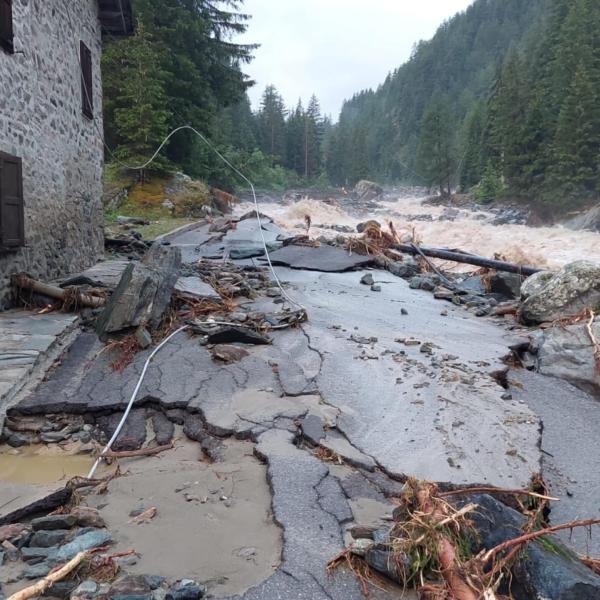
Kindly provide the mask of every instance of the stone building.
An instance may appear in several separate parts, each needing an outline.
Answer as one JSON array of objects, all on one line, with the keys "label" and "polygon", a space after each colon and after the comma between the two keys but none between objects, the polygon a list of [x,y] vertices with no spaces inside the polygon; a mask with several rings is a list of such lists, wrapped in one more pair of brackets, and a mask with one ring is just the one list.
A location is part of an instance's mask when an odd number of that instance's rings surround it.
[{"label": "stone building", "polygon": [[101,201],[103,161],[101,63],[102,35],[122,36],[133,32],[131,0],[0,0],[0,310],[10,304],[10,275],[17,272],[26,272],[45,281],[89,266],[101,255],[103,248]]}]

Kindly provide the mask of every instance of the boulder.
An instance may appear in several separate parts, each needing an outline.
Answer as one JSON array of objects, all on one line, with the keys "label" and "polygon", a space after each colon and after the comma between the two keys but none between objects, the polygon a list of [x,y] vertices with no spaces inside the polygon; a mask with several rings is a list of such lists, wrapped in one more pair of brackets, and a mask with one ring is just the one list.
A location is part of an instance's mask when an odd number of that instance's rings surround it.
[{"label": "boulder", "polygon": [[100,336],[147,323],[152,329],[159,326],[164,313],[170,302],[172,293],[179,274],[181,263],[181,252],[177,247],[154,244],[140,263],[131,263],[124,271],[117,287],[111,296],[103,312],[98,320],[97,331]]},{"label": "boulder", "polygon": [[381,196],[384,192],[383,188],[376,183],[369,181],[365,180],[361,180],[355,185],[354,191],[358,198],[362,200],[370,200]]},{"label": "boulder", "polygon": [[[529,544],[521,559],[513,569],[511,592],[515,600],[548,599],[565,599],[589,600],[600,598],[600,577],[583,565],[579,559],[554,536],[544,537],[544,543],[534,542]],[[525,519],[521,514],[488,495],[478,494],[464,499],[459,504],[475,503],[479,507],[470,516],[479,538],[476,550],[488,550],[501,543],[521,535]]]},{"label": "boulder", "polygon": [[[585,323],[580,323],[564,327],[554,327],[545,331],[537,352],[537,369],[542,374],[567,380],[577,387],[593,394],[600,392],[600,373],[594,357],[594,349]],[[600,319],[596,319],[592,325],[592,330],[596,338],[600,341]]]},{"label": "boulder", "polygon": [[555,275],[555,273],[550,271],[541,271],[529,277],[521,284],[520,293],[521,299],[525,300],[531,296],[538,295]]},{"label": "boulder", "polygon": [[577,315],[587,308],[595,311],[600,309],[600,265],[585,261],[577,261],[566,266],[551,278],[547,279],[546,284],[542,286],[540,277],[525,287],[526,300],[522,303],[521,310],[522,319],[527,323],[536,323],[549,322]]},{"label": "boulder", "polygon": [[521,275],[513,273],[498,272],[490,278],[490,292],[493,293],[498,294],[508,299],[516,299],[520,297],[521,289],[523,278]]}]

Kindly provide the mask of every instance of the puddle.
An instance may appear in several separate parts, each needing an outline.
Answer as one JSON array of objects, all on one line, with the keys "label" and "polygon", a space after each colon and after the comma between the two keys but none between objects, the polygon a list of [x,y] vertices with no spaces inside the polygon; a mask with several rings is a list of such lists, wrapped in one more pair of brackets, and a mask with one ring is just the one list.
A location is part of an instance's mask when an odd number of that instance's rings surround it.
[{"label": "puddle", "polygon": [[86,476],[93,463],[91,455],[81,454],[70,454],[59,449],[55,449],[44,446],[33,446],[16,449],[0,445],[0,481],[15,483],[36,484],[44,484],[53,483],[69,479],[76,476]]}]

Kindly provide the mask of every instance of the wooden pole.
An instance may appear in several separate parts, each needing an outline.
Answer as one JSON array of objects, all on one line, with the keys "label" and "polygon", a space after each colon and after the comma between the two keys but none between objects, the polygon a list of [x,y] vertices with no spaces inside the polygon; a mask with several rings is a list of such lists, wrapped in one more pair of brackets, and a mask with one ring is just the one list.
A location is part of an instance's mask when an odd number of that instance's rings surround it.
[{"label": "wooden pole", "polygon": [[[64,289],[37,281],[24,274],[18,274],[12,277],[13,284],[22,289],[33,291],[49,297],[64,301],[69,298],[69,292]],[[75,299],[78,305],[86,307],[97,308],[104,306],[106,300],[103,298],[84,293],[78,293]]]}]

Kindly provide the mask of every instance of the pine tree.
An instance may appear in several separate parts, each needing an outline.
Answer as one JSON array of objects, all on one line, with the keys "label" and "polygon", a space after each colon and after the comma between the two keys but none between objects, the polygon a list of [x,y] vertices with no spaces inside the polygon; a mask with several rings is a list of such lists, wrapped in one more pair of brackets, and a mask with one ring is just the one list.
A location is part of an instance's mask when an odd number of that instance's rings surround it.
[{"label": "pine tree", "polygon": [[447,107],[448,100],[441,97],[433,99],[425,112],[422,123],[419,150],[419,168],[426,178],[429,185],[436,185],[442,195],[451,194],[457,164],[455,150],[453,133],[450,122],[449,111]]},{"label": "pine tree", "polygon": [[[112,44],[107,50],[104,56],[104,65],[109,67],[107,71],[108,75],[105,85],[109,92],[106,110],[112,117],[113,135],[118,142],[116,157],[130,165],[137,165],[146,161],[163,141],[168,132],[168,125],[171,114],[166,107],[168,103],[165,88],[166,73],[160,69],[159,50],[153,43],[152,37],[140,22],[134,37]],[[165,169],[169,163],[160,155],[149,168],[153,170]],[[118,77],[113,77],[117,72],[113,65],[118,65]],[[142,182],[145,176],[143,170],[140,174]]]},{"label": "pine tree", "polygon": [[318,176],[321,172],[322,158],[323,122],[319,103],[317,97],[313,94],[310,100],[308,107],[304,116],[304,178],[311,179]]},{"label": "pine tree", "polygon": [[286,146],[285,127],[286,109],[283,100],[274,85],[270,85],[266,87],[262,97],[260,109],[258,115],[258,127],[260,148],[267,155],[271,157],[271,165],[286,163]]}]

